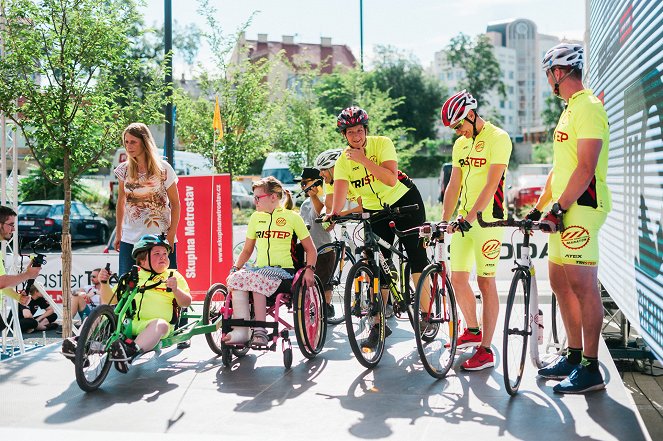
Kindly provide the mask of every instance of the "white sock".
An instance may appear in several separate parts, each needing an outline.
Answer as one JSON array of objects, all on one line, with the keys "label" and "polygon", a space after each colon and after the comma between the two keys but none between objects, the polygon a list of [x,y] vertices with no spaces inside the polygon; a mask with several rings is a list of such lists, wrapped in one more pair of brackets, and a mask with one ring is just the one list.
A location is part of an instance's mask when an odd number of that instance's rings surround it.
[{"label": "white sock", "polygon": [[[234,290],[232,293],[232,304],[233,312],[232,319],[249,319],[249,300],[247,291],[242,291]],[[228,334],[230,338],[227,343],[232,344],[245,343],[249,340],[250,328],[246,327],[236,327]]]}]

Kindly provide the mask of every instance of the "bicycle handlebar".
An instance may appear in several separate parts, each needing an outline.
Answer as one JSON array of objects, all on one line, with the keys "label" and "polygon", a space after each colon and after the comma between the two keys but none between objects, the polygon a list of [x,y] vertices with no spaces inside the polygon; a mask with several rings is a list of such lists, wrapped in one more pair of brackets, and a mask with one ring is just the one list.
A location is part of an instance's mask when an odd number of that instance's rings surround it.
[{"label": "bicycle handlebar", "polygon": [[478,211],[477,214],[477,221],[482,228],[499,227],[514,227],[528,231],[539,230],[548,232],[553,230],[548,222],[543,221],[534,221],[530,219],[515,220],[513,217],[509,217],[505,220],[501,220],[490,222],[483,221],[482,212]]},{"label": "bicycle handlebar", "polygon": [[377,218],[391,216],[396,216],[419,210],[419,205],[416,204],[406,206],[393,208],[389,206],[385,206],[382,210],[372,213],[367,212],[357,213],[352,213],[343,216],[337,215],[331,215],[326,219],[322,217],[315,219],[316,223],[328,222],[341,223],[349,221],[363,221],[374,220]]}]

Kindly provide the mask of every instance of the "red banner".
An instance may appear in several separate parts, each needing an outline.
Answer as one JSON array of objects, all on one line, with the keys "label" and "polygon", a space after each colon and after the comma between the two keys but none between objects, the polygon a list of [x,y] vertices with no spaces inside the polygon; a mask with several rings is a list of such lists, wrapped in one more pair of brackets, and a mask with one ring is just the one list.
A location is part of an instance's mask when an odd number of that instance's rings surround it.
[{"label": "red banner", "polygon": [[202,301],[208,288],[215,282],[224,282],[233,263],[232,248],[233,244],[232,231],[232,209],[231,180],[229,174],[208,176],[180,176],[178,182],[181,212],[177,235],[177,258],[178,270],[187,280],[195,301]]}]

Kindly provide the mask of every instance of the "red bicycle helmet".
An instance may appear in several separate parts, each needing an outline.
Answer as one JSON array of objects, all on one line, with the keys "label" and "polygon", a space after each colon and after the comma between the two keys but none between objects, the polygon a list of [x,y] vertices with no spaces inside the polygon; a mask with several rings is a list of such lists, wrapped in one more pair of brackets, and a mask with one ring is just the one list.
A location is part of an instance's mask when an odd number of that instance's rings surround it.
[{"label": "red bicycle helmet", "polygon": [[467,116],[470,110],[476,110],[478,106],[477,100],[469,93],[465,90],[462,90],[449,98],[444,104],[441,110],[441,118],[444,125],[448,127],[453,127]]},{"label": "red bicycle helmet", "polygon": [[337,120],[337,129],[342,132],[348,128],[353,127],[359,125],[367,126],[369,118],[365,110],[356,106],[352,106],[345,109],[338,115]]}]

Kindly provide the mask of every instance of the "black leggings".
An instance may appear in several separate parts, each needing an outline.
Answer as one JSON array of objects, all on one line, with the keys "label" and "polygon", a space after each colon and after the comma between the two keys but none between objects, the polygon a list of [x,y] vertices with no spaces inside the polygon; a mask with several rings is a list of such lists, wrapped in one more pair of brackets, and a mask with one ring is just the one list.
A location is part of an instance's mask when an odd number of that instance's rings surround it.
[{"label": "black leggings", "polygon": [[[401,197],[392,207],[400,207],[409,205],[418,204],[420,209],[417,211],[407,213],[394,219],[396,226],[399,230],[404,230],[422,225],[426,221],[425,209],[421,195],[416,186],[414,184],[406,194]],[[408,257],[412,273],[421,273],[424,268],[427,264],[427,256],[425,248],[419,246],[419,237],[416,235],[411,235],[401,239]],[[376,222],[371,222],[371,226],[374,233],[392,245],[396,236],[389,226],[389,223],[392,219],[386,218]],[[391,258],[391,251],[382,248],[381,251],[386,259]],[[380,210],[370,210],[366,209],[365,212],[374,213]]]}]

